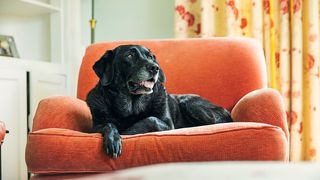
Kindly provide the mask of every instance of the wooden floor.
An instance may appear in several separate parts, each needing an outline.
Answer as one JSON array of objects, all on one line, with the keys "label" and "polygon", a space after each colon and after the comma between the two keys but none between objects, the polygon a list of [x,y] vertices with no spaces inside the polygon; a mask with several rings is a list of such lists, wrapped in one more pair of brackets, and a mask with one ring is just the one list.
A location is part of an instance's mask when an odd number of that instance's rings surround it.
[{"label": "wooden floor", "polygon": [[67,175],[45,176],[36,176],[31,178],[35,180],[63,179],[67,180],[71,179],[90,180],[167,180],[204,180],[208,179],[219,180],[253,180],[257,179],[270,180],[320,180],[320,163],[289,163],[267,162],[211,162],[205,163],[181,163],[163,164],[133,168],[125,170],[122,170],[110,173],[92,174],[77,174]]}]

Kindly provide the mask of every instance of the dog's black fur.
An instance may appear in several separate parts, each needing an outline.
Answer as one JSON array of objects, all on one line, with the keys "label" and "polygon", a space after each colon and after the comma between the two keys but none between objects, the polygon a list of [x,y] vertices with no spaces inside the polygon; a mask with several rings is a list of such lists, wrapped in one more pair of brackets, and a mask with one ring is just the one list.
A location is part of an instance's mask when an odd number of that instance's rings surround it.
[{"label": "dog's black fur", "polygon": [[226,109],[215,105],[197,95],[169,95],[162,83],[165,82],[165,76],[158,64],[154,55],[147,48],[137,45],[124,45],[108,51],[94,64],[93,68],[95,72],[100,79],[96,86],[90,91],[87,97],[87,103],[90,108],[93,119],[93,131],[102,133],[104,138],[103,143],[105,152],[115,158],[121,154],[121,138],[120,134],[127,135],[157,131],[170,130],[180,128],[228,122],[232,121],[230,114]]}]

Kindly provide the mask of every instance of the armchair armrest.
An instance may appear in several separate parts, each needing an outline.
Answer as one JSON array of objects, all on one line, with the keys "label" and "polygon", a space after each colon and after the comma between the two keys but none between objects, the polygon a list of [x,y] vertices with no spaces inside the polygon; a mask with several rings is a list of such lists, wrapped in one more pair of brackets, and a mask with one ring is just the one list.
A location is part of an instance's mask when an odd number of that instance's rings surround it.
[{"label": "armchair armrest", "polygon": [[259,89],[251,92],[246,95],[239,100],[232,110],[231,115],[234,121],[239,122],[255,122],[264,123],[280,127],[284,132],[288,141],[288,128],[286,115],[282,98],[279,92],[275,90],[268,88],[263,89]]},{"label": "armchair armrest", "polygon": [[2,144],[4,140],[6,132],[6,128],[4,122],[0,121],[0,144]]},{"label": "armchair armrest", "polygon": [[55,96],[53,97],[47,98],[40,101],[35,116],[33,120],[33,126],[32,131],[36,131],[41,129],[50,128],[61,128],[74,130],[84,132],[89,132],[92,126],[92,120],[90,110],[86,103],[82,100],[70,97],[62,96]]}]

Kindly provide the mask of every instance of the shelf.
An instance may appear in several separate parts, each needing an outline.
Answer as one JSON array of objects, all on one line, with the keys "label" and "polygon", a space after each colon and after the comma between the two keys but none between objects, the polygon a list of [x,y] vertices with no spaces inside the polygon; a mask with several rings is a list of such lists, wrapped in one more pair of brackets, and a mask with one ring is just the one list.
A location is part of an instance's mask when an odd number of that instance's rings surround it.
[{"label": "shelf", "polygon": [[38,61],[29,60],[25,59],[15,58],[10,57],[0,56],[0,69],[4,69],[14,67],[18,68],[22,68],[28,70],[28,71],[35,70],[39,72],[49,73],[62,74],[66,74],[66,66],[61,64]]},{"label": "shelf", "polygon": [[42,2],[34,0],[0,0],[0,14],[20,15],[32,15],[47,14],[59,12],[61,10],[60,7],[49,4]]}]

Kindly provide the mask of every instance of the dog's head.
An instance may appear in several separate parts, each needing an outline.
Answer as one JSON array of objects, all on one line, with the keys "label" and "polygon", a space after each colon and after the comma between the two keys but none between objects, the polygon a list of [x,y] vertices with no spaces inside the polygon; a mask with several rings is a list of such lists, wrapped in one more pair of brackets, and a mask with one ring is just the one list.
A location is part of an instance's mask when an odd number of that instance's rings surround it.
[{"label": "dog's head", "polygon": [[160,68],[158,62],[157,64],[156,58],[149,49],[139,45],[123,45],[119,46],[113,50],[109,50],[94,64],[93,68],[95,72],[100,79],[101,86],[112,86],[118,88],[122,90],[127,90],[129,93],[137,95],[138,94],[150,94],[153,92],[153,88],[156,83],[161,83],[165,82],[165,77],[163,72]]}]

